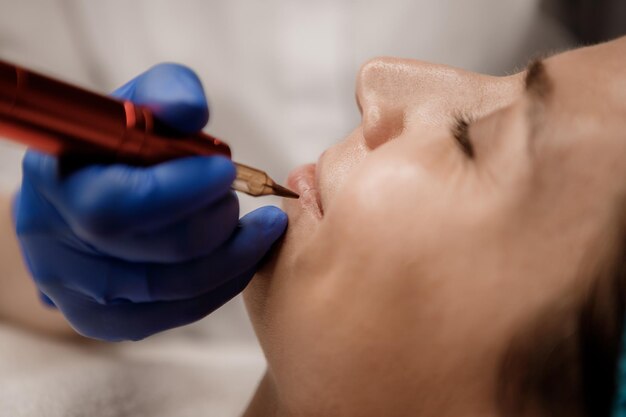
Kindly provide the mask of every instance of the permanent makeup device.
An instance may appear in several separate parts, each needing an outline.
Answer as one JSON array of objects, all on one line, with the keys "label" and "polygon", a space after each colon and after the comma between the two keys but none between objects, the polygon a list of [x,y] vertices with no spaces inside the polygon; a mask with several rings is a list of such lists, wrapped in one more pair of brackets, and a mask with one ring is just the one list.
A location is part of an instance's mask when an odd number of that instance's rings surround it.
[{"label": "permanent makeup device", "polygon": [[[0,60],[0,134],[42,152],[58,156],[63,164],[78,165],[119,162],[139,166],[147,166],[186,156],[211,155],[220,155],[231,158],[231,151],[227,144],[205,133],[187,134],[176,133],[159,124],[148,108],[95,93]],[[276,183],[263,171],[235,162],[237,176],[231,188],[253,196],[271,195],[298,199],[298,194]]]}]

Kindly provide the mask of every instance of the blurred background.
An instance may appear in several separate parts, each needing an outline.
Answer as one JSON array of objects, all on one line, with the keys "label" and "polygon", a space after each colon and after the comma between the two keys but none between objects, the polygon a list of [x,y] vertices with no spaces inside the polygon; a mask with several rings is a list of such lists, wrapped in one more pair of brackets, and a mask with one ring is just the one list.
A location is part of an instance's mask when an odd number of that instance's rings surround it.
[{"label": "blurred background", "polygon": [[[397,56],[435,62],[496,75],[510,74],[522,68],[531,57],[553,53],[572,46],[605,40],[626,33],[626,3],[622,0],[390,0],[380,1],[358,0],[173,0],[0,0],[0,58],[64,79],[99,92],[108,93],[155,64],[166,61],[184,64],[195,70],[204,84],[212,115],[206,131],[225,140],[232,147],[234,160],[266,170],[270,175],[281,182],[295,166],[315,160],[322,151],[349,133],[360,121],[353,90],[359,65],[376,56]],[[214,415],[235,415],[243,409],[265,365],[241,302],[237,299],[201,322],[136,344],[127,343],[89,349],[108,349],[109,360],[77,347],[69,348],[25,334],[8,333],[0,344],[0,404],[18,404],[21,394],[53,385],[67,393],[63,402],[94,395],[88,384],[77,391],[72,379],[88,371],[100,385],[127,387],[133,381],[139,386],[148,369],[157,377],[150,390],[133,387],[136,398],[168,397],[172,404],[187,404],[165,412],[163,408],[152,410],[151,415],[198,415],[198,410],[208,410]],[[19,184],[22,148],[0,140],[0,192],[11,195]],[[63,377],[52,369],[36,380],[24,369],[47,369],[51,350],[59,363],[84,363]],[[262,204],[278,204],[278,200],[241,198],[242,213]],[[183,384],[206,396],[192,404]],[[29,345],[31,361],[10,353]],[[48,408],[48,415],[67,415],[62,406]],[[116,399],[120,394],[113,388],[101,394]],[[165,371],[170,378],[160,379],[158,370]],[[11,269],[5,263],[1,276]]]}]

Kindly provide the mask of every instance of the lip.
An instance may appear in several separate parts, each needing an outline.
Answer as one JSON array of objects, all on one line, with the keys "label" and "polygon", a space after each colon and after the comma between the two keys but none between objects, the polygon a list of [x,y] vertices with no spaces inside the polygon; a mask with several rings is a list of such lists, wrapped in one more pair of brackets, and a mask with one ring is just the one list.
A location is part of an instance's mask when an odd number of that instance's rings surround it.
[{"label": "lip", "polygon": [[321,218],[323,215],[323,210],[321,204],[320,194],[316,178],[317,164],[307,164],[299,167],[290,172],[287,179],[287,186],[297,192],[300,196],[298,200],[299,205],[305,210],[314,214],[317,218]]}]

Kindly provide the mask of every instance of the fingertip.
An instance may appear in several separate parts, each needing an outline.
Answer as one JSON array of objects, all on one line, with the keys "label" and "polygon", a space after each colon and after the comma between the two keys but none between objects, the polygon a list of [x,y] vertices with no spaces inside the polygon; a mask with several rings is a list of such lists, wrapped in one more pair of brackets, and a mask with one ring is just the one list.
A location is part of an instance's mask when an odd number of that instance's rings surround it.
[{"label": "fingertip", "polygon": [[273,229],[280,230],[281,235],[286,228],[288,221],[287,215],[284,211],[279,208],[275,206],[267,206],[260,209],[264,211],[266,215],[272,219],[270,225]]},{"label": "fingertip", "polygon": [[219,172],[223,177],[228,179],[229,187],[236,178],[237,174],[236,167],[232,160],[224,156],[218,155],[207,157],[202,157],[203,160],[205,160],[208,166],[209,173]]},{"label": "fingertip", "polygon": [[240,274],[249,269],[254,269],[285,231],[287,224],[287,215],[277,207],[265,206],[249,213],[239,220],[239,225],[232,237],[220,250],[213,253],[209,259],[214,274],[234,276],[236,274]]},{"label": "fingertip", "polygon": [[274,206],[264,206],[248,214],[241,219],[242,225],[254,225],[263,229],[263,232],[267,240],[272,242],[278,239],[285,232],[288,222],[288,218],[285,212]]},{"label": "fingertip", "polygon": [[28,150],[25,155],[22,161],[22,172],[24,180],[27,180],[36,185],[46,184],[49,189],[58,177],[58,161],[55,157],[41,153],[32,150]]},{"label": "fingertip", "polygon": [[142,74],[132,79],[123,85],[112,92],[111,96],[116,98],[123,99],[131,100],[133,96],[136,83],[137,79],[144,75]]},{"label": "fingertip", "polygon": [[138,104],[144,105],[152,110],[156,118],[168,126],[183,133],[191,133],[201,130],[209,120],[209,111],[207,101],[201,81],[194,71],[187,67],[176,63],[162,63],[153,67],[139,77],[134,84],[131,100]]},{"label": "fingertip", "polygon": [[30,174],[38,174],[44,170],[49,171],[52,167],[52,163],[54,158],[48,155],[29,149],[25,154],[22,161],[22,167],[23,173]]}]

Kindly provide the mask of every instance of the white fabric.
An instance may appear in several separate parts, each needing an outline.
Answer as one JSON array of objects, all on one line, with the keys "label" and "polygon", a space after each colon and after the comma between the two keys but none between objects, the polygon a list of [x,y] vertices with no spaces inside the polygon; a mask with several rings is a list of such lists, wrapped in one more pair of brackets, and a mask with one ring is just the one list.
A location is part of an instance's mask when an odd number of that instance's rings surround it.
[{"label": "white fabric", "polygon": [[110,345],[91,343],[78,345],[47,339],[0,324],[0,417],[170,417],[235,416],[242,413],[264,367],[264,361],[257,356],[254,347],[238,343],[223,343],[219,341],[208,344],[200,339],[157,337],[141,343],[126,343]]},{"label": "white fabric", "polygon": [[[360,120],[354,101],[354,79],[360,64],[377,55],[401,56],[442,63],[495,74],[510,72],[523,65],[532,53],[559,49],[568,43],[568,36],[538,11],[538,0],[377,0],[177,0],[100,0],[0,0],[0,59],[13,61],[102,92],[110,91],[157,62],[176,61],[192,67],[204,82],[211,108],[211,121],[207,130],[231,144],[235,160],[262,168],[281,181],[294,166],[316,159],[323,150],[349,132]],[[239,300],[200,323],[145,342],[84,350],[35,338],[0,327],[0,417],[63,416],[160,416],[235,415],[243,408],[262,369],[262,359]],[[20,148],[0,143],[0,191],[8,192],[18,184]],[[278,200],[242,198],[243,211]]]}]

